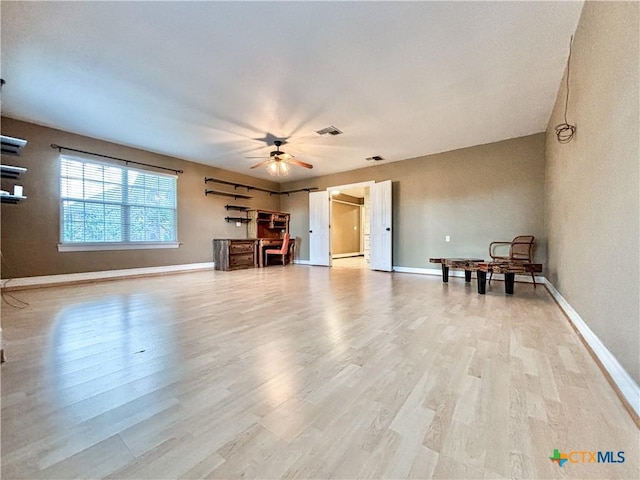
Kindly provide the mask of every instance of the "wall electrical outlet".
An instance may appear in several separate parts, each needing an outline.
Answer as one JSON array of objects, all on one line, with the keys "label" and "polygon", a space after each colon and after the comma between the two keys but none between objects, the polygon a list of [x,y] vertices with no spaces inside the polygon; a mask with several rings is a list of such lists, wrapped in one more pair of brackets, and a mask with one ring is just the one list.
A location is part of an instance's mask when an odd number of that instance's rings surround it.
[{"label": "wall electrical outlet", "polygon": [[451,236],[447,235],[445,237],[445,242],[450,242],[450,237]]},{"label": "wall electrical outlet", "polygon": [[242,225],[242,222],[236,222],[236,226],[239,227],[243,226]]}]

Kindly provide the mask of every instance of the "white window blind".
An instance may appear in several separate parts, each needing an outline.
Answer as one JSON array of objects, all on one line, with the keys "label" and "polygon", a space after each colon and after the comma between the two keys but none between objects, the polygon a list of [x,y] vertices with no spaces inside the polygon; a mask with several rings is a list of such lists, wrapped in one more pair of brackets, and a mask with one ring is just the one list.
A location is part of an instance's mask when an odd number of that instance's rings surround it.
[{"label": "white window blind", "polygon": [[60,156],[61,222],[61,244],[66,245],[97,244],[113,244],[120,247],[125,244],[175,244],[177,240],[177,205],[176,198],[177,180],[174,176],[139,170],[121,166],[100,163],[72,157]]}]

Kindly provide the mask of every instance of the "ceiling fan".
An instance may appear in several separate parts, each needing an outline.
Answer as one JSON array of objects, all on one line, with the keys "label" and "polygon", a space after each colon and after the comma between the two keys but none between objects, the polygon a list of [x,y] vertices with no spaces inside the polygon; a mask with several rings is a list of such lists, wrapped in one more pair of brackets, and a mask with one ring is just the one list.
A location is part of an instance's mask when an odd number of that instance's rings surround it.
[{"label": "ceiling fan", "polygon": [[[259,168],[257,167],[265,166],[269,174],[275,176],[283,176],[289,174],[289,165],[293,165],[300,166],[305,168],[312,169],[313,165],[297,160],[291,155],[280,150],[280,146],[284,143],[280,140],[275,140],[274,143],[276,150],[270,152],[269,158],[257,164],[250,167],[252,169]],[[249,158],[264,158],[262,157],[246,157]]]}]

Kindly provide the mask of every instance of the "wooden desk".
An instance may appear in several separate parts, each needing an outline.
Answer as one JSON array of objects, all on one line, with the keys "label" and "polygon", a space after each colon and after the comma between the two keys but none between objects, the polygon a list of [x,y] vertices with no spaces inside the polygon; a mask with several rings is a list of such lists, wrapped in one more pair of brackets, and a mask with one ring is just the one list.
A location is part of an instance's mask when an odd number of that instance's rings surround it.
[{"label": "wooden desk", "polygon": [[[258,267],[265,267],[265,256],[264,251],[267,249],[278,249],[282,247],[283,239],[279,238],[258,238]],[[295,239],[289,239],[289,245],[288,252],[285,261],[286,263],[290,263],[294,260],[295,243]]]}]

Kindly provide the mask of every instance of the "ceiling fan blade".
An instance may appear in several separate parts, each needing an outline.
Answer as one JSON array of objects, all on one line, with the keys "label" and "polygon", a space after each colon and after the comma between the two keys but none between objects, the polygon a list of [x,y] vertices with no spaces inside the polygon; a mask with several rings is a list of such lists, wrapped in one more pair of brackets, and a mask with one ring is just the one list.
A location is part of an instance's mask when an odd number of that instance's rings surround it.
[{"label": "ceiling fan blade", "polygon": [[313,168],[313,165],[297,160],[293,158],[288,158],[290,159],[286,160],[288,163],[306,168],[311,169]]},{"label": "ceiling fan blade", "polygon": [[261,162],[250,167],[250,169],[254,169],[259,167],[267,165],[273,161],[270,159],[268,159]]}]

